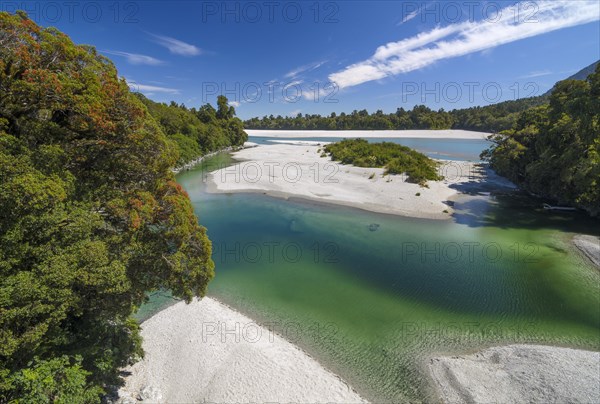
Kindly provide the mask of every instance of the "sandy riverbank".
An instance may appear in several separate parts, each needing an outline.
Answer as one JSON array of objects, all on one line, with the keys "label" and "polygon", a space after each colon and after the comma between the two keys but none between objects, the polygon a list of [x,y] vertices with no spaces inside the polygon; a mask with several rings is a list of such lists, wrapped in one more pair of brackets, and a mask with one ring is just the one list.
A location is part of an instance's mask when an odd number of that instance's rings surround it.
[{"label": "sandy riverbank", "polygon": [[146,353],[144,359],[127,369],[132,374],[126,378],[126,385],[119,391],[121,403],[136,403],[143,400],[148,403],[203,402],[228,403],[272,402],[287,403],[359,403],[365,401],[342,380],[324,368],[300,349],[264,327],[259,326],[250,319],[213,299],[205,298],[188,304],[180,302],[160,312],[142,324],[143,347]]},{"label": "sandy riverbank", "polygon": [[576,235],[573,239],[573,244],[600,270],[600,238],[595,236],[583,235]]},{"label": "sandy riverbank", "polygon": [[257,136],[262,137],[285,138],[327,138],[331,137],[346,138],[425,138],[452,139],[487,139],[490,133],[479,132],[460,130],[374,130],[370,131],[366,130],[346,130],[332,131],[316,130],[312,131],[298,130],[245,130],[250,137]]},{"label": "sandy riverbank", "polygon": [[600,402],[600,353],[566,348],[531,345],[512,345],[490,348],[471,355],[432,358],[428,366],[436,388],[444,402],[451,403],[565,403],[570,402],[589,403]]},{"label": "sandy riverbank", "polygon": [[427,183],[429,188],[406,182],[403,175],[383,176],[384,169],[355,167],[332,162],[329,157],[321,157],[321,145],[299,145],[277,144],[245,149],[232,154],[235,158],[243,161],[239,164],[213,172],[208,179],[208,191],[218,193],[251,192],[261,192],[272,196],[285,198],[294,197],[349,206],[376,212],[431,219],[449,219],[452,212],[451,199],[465,188],[478,184],[496,184],[500,187],[512,187],[510,183],[495,175],[492,171],[470,162],[445,162],[439,169],[446,180]]}]

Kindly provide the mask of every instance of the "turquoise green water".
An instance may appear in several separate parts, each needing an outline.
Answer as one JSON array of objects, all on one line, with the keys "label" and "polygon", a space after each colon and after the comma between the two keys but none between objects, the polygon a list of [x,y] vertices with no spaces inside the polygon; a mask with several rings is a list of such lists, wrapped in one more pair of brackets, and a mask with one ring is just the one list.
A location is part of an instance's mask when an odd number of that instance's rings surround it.
[{"label": "turquoise green water", "polygon": [[600,273],[569,247],[571,232],[593,233],[599,223],[578,216],[550,215],[537,209],[538,204],[518,196],[498,197],[494,204],[474,198],[457,202],[455,220],[447,222],[421,220],[375,214],[354,209],[275,199],[258,194],[212,195],[204,192],[203,173],[231,161],[226,154],[207,161],[207,166],[178,175],[178,180],[189,193],[201,223],[207,227],[213,244],[217,276],[209,288],[209,293],[260,322],[268,324],[289,340],[298,344],[351,384],[368,399],[380,402],[427,401],[433,398],[424,368],[427,358],[433,354],[470,351],[493,344],[519,342],[556,344],[600,350]]}]

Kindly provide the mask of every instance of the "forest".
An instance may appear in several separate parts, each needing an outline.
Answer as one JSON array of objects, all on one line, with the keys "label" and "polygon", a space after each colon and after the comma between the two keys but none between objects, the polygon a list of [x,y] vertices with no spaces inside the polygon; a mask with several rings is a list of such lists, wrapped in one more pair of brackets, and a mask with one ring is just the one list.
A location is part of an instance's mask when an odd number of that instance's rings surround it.
[{"label": "forest", "polygon": [[511,129],[516,123],[519,113],[529,108],[543,104],[548,97],[542,96],[509,101],[488,106],[446,111],[442,109],[435,111],[424,105],[419,105],[409,110],[398,108],[395,113],[387,114],[380,110],[370,114],[367,110],[355,111],[349,114],[343,113],[337,114],[333,113],[328,116],[323,116],[316,114],[299,114],[295,117],[267,116],[260,118],[253,118],[244,122],[245,129],[298,130],[400,130],[423,129],[435,130],[450,129],[459,129],[497,133],[501,131]]},{"label": "forest", "polygon": [[500,174],[510,179],[522,188],[542,197],[549,198],[561,204],[578,207],[595,216],[600,215],[600,64],[586,80],[567,80],[557,83],[549,97],[548,104],[528,109],[520,114],[514,127],[492,138],[494,145],[482,154],[482,158],[490,161],[492,167]]},{"label": "forest", "polygon": [[179,105],[174,102],[167,104],[154,102],[140,93],[135,94],[146,107],[149,113],[159,125],[166,136],[175,144],[179,154],[176,166],[181,166],[203,155],[232,146],[242,146],[247,140],[247,135],[244,130],[242,121],[235,116],[235,110],[233,106],[229,106],[227,98],[221,95],[217,99],[217,109],[208,103],[198,108],[193,107],[188,109],[185,105]]},{"label": "forest", "polygon": [[404,146],[390,142],[374,143],[370,143],[366,140],[362,139],[346,139],[339,142],[329,144],[324,147],[325,153],[330,155],[332,160],[341,162],[343,164],[350,164],[360,167],[370,167],[385,168],[385,175],[390,174],[406,174],[408,182],[417,183],[422,186],[426,186],[427,180],[439,180],[444,179],[438,174],[437,163],[423,154]]},{"label": "forest", "polygon": [[180,106],[155,103],[138,94],[133,94],[110,60],[98,53],[94,47],[74,44],[69,37],[54,28],[41,28],[21,11],[13,15],[0,12],[0,236],[0,402],[47,403],[95,403],[121,382],[119,369],[143,356],[138,324],[131,316],[145,300],[148,292],[165,288],[186,301],[203,294],[214,273],[210,242],[203,227],[199,223],[187,194],[175,181],[173,168],[202,154],[227,146],[242,144],[247,137],[226,98],[220,96],[217,109],[205,104],[198,111]]}]

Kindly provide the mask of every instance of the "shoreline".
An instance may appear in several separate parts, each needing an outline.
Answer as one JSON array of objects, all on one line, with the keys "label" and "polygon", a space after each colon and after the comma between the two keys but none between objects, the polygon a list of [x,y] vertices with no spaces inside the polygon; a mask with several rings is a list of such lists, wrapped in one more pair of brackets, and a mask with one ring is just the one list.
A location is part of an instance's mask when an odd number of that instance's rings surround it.
[{"label": "shoreline", "polygon": [[179,302],[157,313],[142,324],[143,347],[146,354],[144,359],[123,370],[132,373],[125,378],[125,384],[119,391],[118,403],[150,402],[154,403],[179,402],[302,402],[326,403],[333,402],[363,403],[368,402],[340,377],[327,369],[307,353],[278,334],[214,298],[205,297],[201,300],[195,299],[188,305],[184,302]]},{"label": "shoreline", "polygon": [[477,351],[454,355],[431,356],[427,361],[426,366],[432,387],[443,402],[461,403],[488,402],[518,403],[523,402],[600,402],[600,352],[555,346],[528,344],[510,344],[485,348]]},{"label": "shoreline", "polygon": [[577,248],[579,252],[587,258],[590,263],[596,267],[596,269],[600,270],[600,238],[596,236],[586,235],[575,235],[572,239],[573,245]]},{"label": "shoreline", "polygon": [[329,156],[321,157],[322,145],[278,143],[271,145],[264,145],[235,152],[231,156],[239,162],[229,167],[209,173],[206,189],[208,193],[256,193],[287,200],[292,198],[360,209],[372,212],[424,219],[451,220],[454,199],[474,188],[515,189],[513,184],[497,175],[483,164],[463,161],[441,161],[440,173],[446,177],[443,181],[430,181],[427,188],[407,182],[403,175],[384,175],[385,169],[357,167],[332,161]]},{"label": "shoreline", "polygon": [[247,142],[241,146],[231,146],[221,149],[214,151],[199,157],[181,166],[175,167],[171,170],[174,174],[178,174],[184,171],[188,171],[192,169],[199,164],[205,159],[212,157],[220,153],[229,152],[233,152],[241,150],[246,148],[250,148],[258,146],[257,144],[251,142]]},{"label": "shoreline", "polygon": [[295,138],[376,138],[408,138],[441,139],[486,140],[493,133],[480,132],[461,130],[360,130],[274,130],[244,129],[249,137]]},{"label": "shoreline", "polygon": [[[123,370],[129,372],[115,402],[123,404],[185,402],[300,402],[323,403],[365,403],[369,402],[341,377],[331,371],[305,350],[213,296],[195,300],[188,305],[181,301],[158,312],[141,324],[146,358]],[[600,402],[600,352],[560,345],[547,345],[508,343],[453,353],[432,353],[424,359],[421,365],[431,391],[442,402],[462,403],[483,402],[565,402],[573,399],[577,402]],[[255,333],[244,333],[244,329],[260,330],[261,340],[256,340]],[[169,327],[175,323],[180,327]]]}]

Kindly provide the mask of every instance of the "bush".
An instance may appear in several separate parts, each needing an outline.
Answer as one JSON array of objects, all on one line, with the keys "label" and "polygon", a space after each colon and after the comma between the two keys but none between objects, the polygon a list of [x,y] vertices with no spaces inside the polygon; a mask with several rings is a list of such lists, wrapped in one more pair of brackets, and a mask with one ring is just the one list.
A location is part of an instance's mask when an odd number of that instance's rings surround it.
[{"label": "bush", "polygon": [[340,142],[330,144],[325,146],[325,151],[329,153],[333,160],[340,161],[344,164],[351,164],[360,167],[383,167],[386,169],[385,174],[406,174],[409,182],[417,183],[424,186],[428,180],[440,180],[443,178],[437,174],[437,162],[418,152],[405,146],[389,142],[375,143],[369,143],[363,139],[346,139]]}]

